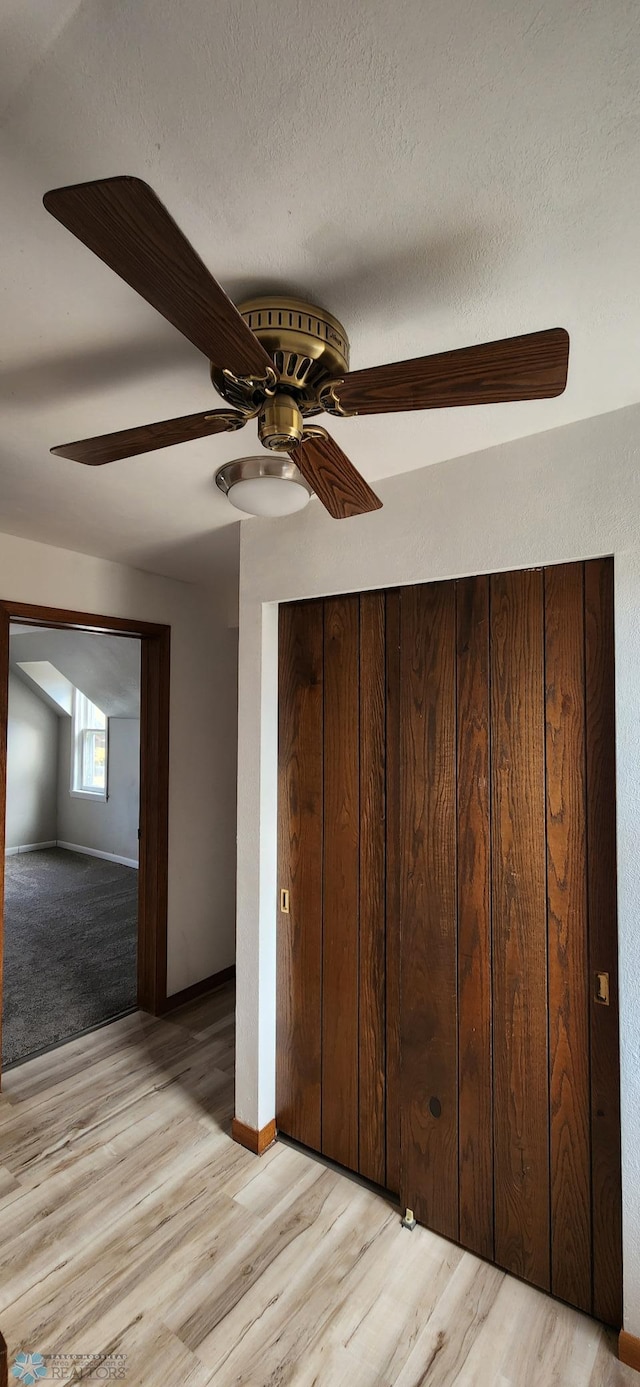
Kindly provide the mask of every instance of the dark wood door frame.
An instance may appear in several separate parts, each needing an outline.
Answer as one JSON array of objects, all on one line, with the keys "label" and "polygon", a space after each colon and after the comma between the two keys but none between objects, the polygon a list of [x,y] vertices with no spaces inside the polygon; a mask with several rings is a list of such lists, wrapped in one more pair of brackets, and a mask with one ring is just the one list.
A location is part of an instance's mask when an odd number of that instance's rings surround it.
[{"label": "dark wood door frame", "polygon": [[33,625],[141,638],[140,777],[140,842],[138,908],[138,1006],[154,1014],[160,1014],[166,1004],[167,936],[167,888],[170,655],[170,626],[5,600],[0,600],[0,1001],[2,996],[7,740],[10,622],[17,621]]}]

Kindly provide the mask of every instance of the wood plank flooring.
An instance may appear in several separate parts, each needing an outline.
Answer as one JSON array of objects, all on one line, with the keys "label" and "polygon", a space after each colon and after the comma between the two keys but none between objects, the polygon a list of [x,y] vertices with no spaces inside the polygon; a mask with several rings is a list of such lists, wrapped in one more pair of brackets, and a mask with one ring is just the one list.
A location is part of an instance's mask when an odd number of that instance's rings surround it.
[{"label": "wood plank flooring", "polygon": [[127,1387],[344,1387],[552,1387],[637,1387],[638,1376],[616,1362],[613,1337],[594,1322],[420,1227],[411,1234],[400,1227],[398,1210],[380,1194],[297,1148],[279,1142],[260,1160],[233,1143],[229,1136],[233,1102],[233,993],[223,988],[160,1021],[137,1013],[9,1072],[0,1101],[0,1324],[9,1345],[9,1362],[19,1349],[46,1354],[121,1354]]}]

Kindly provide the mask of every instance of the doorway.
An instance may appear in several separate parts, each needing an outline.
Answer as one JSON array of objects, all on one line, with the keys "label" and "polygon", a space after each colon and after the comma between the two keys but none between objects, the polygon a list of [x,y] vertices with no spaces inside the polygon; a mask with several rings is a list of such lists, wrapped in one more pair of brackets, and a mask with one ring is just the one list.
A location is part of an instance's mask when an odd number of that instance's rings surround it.
[{"label": "doorway", "polygon": [[278,1129],[391,1190],[426,1226],[614,1326],[621,1323],[621,1212],[615,837],[613,562],[602,560],[285,605],[280,614],[279,854],[277,1120]]},{"label": "doorway", "polygon": [[10,1064],[136,1007],[158,1014],[166,1003],[166,928],[168,804],[168,739],[170,627],[3,601],[0,605],[0,753],[2,772],[1,858],[4,872],[0,940],[0,975],[7,1026],[2,1048]]},{"label": "doorway", "polygon": [[3,988],[3,1067],[17,1063],[134,1009],[137,1002],[137,903],[140,735],[140,638],[11,622],[10,636],[5,845],[5,912]]}]

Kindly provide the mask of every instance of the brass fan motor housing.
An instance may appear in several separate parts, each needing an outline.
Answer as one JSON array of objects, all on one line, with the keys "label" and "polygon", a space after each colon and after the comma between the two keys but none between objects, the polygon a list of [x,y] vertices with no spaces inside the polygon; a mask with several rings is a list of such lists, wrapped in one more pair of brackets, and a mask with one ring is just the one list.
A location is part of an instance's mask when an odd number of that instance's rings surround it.
[{"label": "brass fan motor housing", "polygon": [[303,416],[293,396],[278,391],[273,398],[267,400],[259,416],[258,423],[259,438],[263,446],[271,450],[286,450],[296,445],[301,441],[303,430]]},{"label": "brass fan motor housing", "polygon": [[[318,306],[290,296],[265,295],[242,302],[237,309],[272,359],[277,380],[276,391],[290,396],[304,417],[322,412],[317,393],[325,383],[342,377],[349,370],[349,341],[343,325],[331,314]],[[235,408],[257,407],[267,398],[259,383],[254,390],[241,380],[237,380],[217,364],[211,363],[212,381],[218,392]]]}]

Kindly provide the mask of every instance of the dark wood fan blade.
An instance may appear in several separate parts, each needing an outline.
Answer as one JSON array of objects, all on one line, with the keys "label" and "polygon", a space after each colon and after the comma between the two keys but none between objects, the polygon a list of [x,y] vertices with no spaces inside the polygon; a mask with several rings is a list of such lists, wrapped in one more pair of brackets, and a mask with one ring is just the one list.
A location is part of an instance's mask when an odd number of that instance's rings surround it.
[{"label": "dark wood fan blade", "polygon": [[98,466],[125,458],[198,439],[240,427],[245,417],[230,410],[221,410],[194,414],[129,429],[101,436],[60,445],[51,449],[51,453],[91,466]]},{"label": "dark wood fan blade", "polygon": [[43,198],[44,207],[204,353],[209,360],[240,375],[264,376],[271,360],[220,285],[215,280],[148,184],[134,177],[121,176],[48,191]]},{"label": "dark wood fan blade", "polygon": [[335,398],[346,411],[364,415],[370,414],[548,398],[561,394],[566,386],[570,337],[564,329],[556,328],[467,348],[351,372],[334,389]]},{"label": "dark wood fan blade", "polygon": [[333,518],[342,519],[381,509],[382,503],[365,481],[336,442],[330,437],[305,436],[291,454],[306,480]]}]

